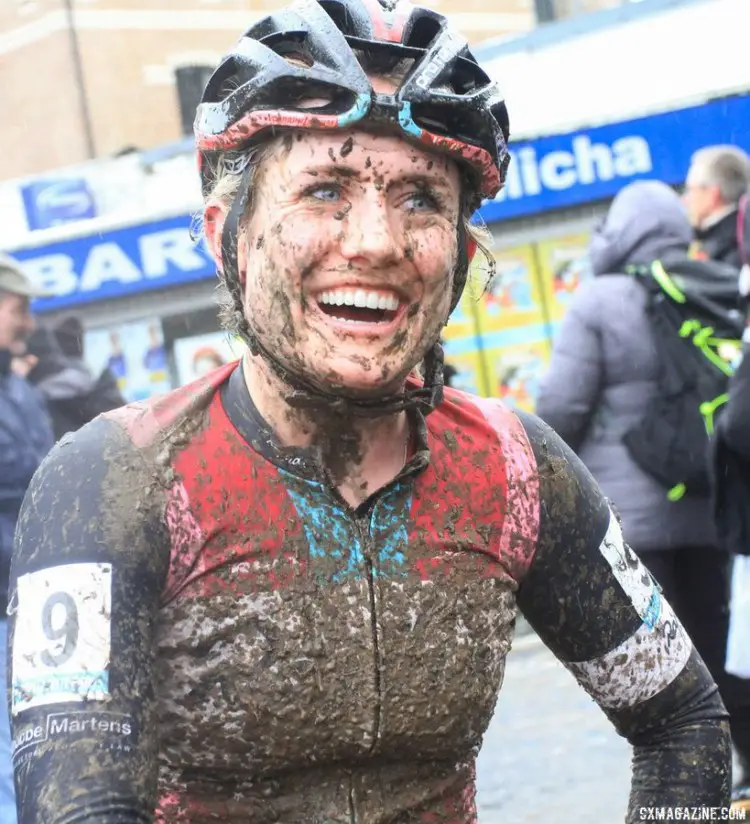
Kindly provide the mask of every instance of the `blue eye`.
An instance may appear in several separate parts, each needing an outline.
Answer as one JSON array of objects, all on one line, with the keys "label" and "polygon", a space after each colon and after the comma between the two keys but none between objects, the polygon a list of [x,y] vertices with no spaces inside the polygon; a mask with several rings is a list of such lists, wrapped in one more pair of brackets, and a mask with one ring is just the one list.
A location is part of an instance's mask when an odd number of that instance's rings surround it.
[{"label": "blue eye", "polygon": [[408,196],[405,201],[408,208],[413,211],[439,211],[440,205],[436,197],[425,191],[420,191]]},{"label": "blue eye", "polygon": [[330,202],[337,202],[341,197],[341,188],[336,184],[315,184],[305,191],[305,195],[321,201]]}]

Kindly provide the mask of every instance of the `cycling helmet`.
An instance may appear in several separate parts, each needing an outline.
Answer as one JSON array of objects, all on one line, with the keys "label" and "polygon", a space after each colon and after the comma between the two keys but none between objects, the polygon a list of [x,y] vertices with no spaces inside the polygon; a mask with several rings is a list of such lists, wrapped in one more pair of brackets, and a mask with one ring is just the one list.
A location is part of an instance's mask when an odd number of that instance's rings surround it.
[{"label": "cycling helmet", "polygon": [[[502,187],[510,155],[507,146],[509,129],[508,112],[496,85],[478,65],[465,40],[440,13],[400,0],[298,0],[287,8],[271,14],[250,28],[218,66],[205,88],[195,119],[196,146],[204,196],[211,191],[217,155],[242,178],[239,193],[225,221],[222,242],[222,266],[229,285],[231,268],[236,266],[238,224],[249,199],[248,149],[268,132],[286,128],[319,130],[346,129],[364,121],[386,124],[412,143],[453,157],[468,174],[473,194],[469,206],[474,210],[483,198],[493,198]],[[407,404],[402,397],[400,409],[416,403],[428,411],[442,398],[442,350],[438,343],[426,359],[425,389],[413,390]],[[299,375],[291,375],[246,329],[243,334],[251,350],[259,353],[302,395],[330,396]],[[464,288],[473,247],[463,225],[459,225],[459,258],[455,273],[451,312],[457,304]],[[373,74],[388,74],[408,60],[409,69],[393,94],[376,94],[357,54]],[[351,400],[352,411],[383,412],[390,402]],[[236,304],[242,295],[232,294]]]},{"label": "cycling helmet", "polygon": [[[270,15],[251,27],[222,61],[205,88],[195,119],[195,135],[202,170],[203,153],[241,150],[259,133],[269,128],[338,129],[350,127],[368,117],[389,120],[404,136],[426,147],[451,155],[476,171],[479,194],[490,199],[500,190],[509,158],[507,143],[509,127],[507,109],[497,88],[473,57],[463,36],[450,27],[443,14],[400,0],[392,4],[382,0],[299,0],[286,9]],[[364,51],[384,74],[408,57],[415,63],[393,96],[375,94],[354,50]],[[304,105],[317,96],[325,102],[315,108]]]}]

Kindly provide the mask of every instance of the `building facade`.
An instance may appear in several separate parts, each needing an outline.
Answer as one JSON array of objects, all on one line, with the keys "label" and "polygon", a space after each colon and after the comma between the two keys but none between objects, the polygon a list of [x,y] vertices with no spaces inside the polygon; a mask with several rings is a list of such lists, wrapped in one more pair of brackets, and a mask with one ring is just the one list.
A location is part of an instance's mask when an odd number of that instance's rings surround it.
[{"label": "building facade", "polygon": [[[6,115],[0,135],[0,180],[41,173],[94,158],[107,157],[133,148],[143,150],[176,140],[190,131],[196,101],[208,73],[246,27],[265,14],[285,4],[288,0],[4,0],[0,5],[0,98]],[[442,12],[452,13],[470,42],[522,34],[534,26],[534,0],[429,0],[428,5]]]}]

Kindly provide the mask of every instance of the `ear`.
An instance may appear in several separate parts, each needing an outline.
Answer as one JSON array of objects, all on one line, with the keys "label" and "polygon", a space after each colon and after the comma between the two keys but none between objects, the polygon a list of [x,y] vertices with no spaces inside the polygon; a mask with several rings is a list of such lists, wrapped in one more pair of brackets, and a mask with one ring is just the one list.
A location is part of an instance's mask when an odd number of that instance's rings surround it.
[{"label": "ear", "polygon": [[211,200],[206,203],[203,216],[203,225],[208,247],[215,261],[218,268],[221,269],[222,253],[222,235],[226,216],[226,212],[222,206],[216,201]]},{"label": "ear", "polygon": [[724,199],[721,192],[719,186],[710,186],[711,197],[712,201],[715,208],[717,209],[725,207],[729,205]]},{"label": "ear", "polygon": [[[218,270],[222,270],[222,243],[223,233],[227,212],[222,204],[215,201],[209,201],[204,208],[204,231],[209,249],[216,263]],[[237,241],[238,246],[237,253],[237,263],[240,282],[244,286],[246,280],[247,254],[247,246],[245,239],[244,231],[240,231]]]}]

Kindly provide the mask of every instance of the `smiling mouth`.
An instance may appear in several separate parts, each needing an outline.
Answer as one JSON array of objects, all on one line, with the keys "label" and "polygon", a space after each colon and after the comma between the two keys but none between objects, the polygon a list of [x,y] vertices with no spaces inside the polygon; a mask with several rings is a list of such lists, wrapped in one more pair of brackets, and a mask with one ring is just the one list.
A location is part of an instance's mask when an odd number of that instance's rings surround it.
[{"label": "smiling mouth", "polygon": [[333,319],[354,324],[387,324],[392,322],[398,314],[401,304],[400,299],[391,291],[386,292],[377,290],[343,288],[323,292],[317,296],[317,305],[322,312]]}]

